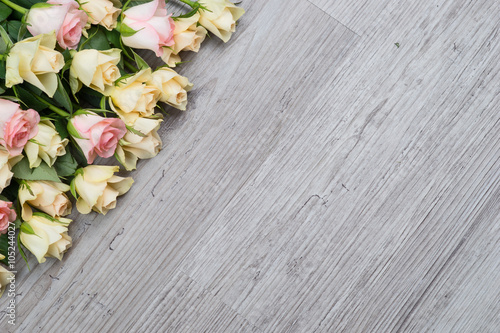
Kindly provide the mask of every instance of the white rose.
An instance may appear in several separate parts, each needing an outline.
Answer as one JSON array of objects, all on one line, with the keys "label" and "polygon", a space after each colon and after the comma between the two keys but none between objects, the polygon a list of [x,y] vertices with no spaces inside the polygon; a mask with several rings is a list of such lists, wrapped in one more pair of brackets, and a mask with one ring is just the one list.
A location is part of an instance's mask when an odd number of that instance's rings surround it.
[{"label": "white rose", "polygon": [[110,106],[120,117],[127,125],[131,125],[140,117],[146,117],[150,116],[154,113],[154,109],[160,97],[160,90],[156,87],[148,82],[152,80],[151,69],[147,68],[138,72],[132,76],[124,79],[117,83],[110,95]]},{"label": "white rose", "polygon": [[19,155],[14,157],[12,157],[6,149],[0,146],[0,193],[5,188],[10,185],[13,174],[11,171],[12,167],[23,158],[23,155]]},{"label": "white rose", "polygon": [[9,282],[14,278],[14,274],[6,269],[2,266],[0,266],[0,297],[1,297],[5,290],[7,285],[11,283]]},{"label": "white rose", "polygon": [[225,42],[229,40],[232,34],[235,30],[236,21],[245,13],[244,9],[236,6],[232,3],[226,0],[203,0],[203,5],[210,11],[200,10],[200,16],[199,23],[215,35]]},{"label": "white rose", "polygon": [[45,257],[54,257],[61,260],[63,255],[72,245],[72,239],[67,233],[69,224],[72,220],[64,218],[53,219],[38,213],[35,213],[28,221],[24,222],[32,228],[35,234],[31,234],[23,231],[21,227],[20,238],[21,242],[29,251],[35,255],[39,263],[42,263],[46,261]]},{"label": "white rose", "polygon": [[136,164],[138,159],[150,159],[157,155],[161,148],[162,142],[157,132],[160,126],[161,119],[138,118],[133,126],[134,131],[141,132],[142,136],[129,130],[120,142],[115,154],[117,158],[120,162],[128,171],[136,169]]},{"label": "white rose", "polygon": [[202,43],[206,36],[207,32],[205,28],[197,24],[200,17],[199,13],[196,14],[188,18],[180,18],[174,21],[175,27],[173,34],[174,42],[174,46],[169,48],[164,47],[164,52],[161,59],[170,67],[174,67],[182,60],[178,54],[182,51],[189,51],[198,52]]},{"label": "white rose", "polygon": [[23,40],[15,44],[10,50],[6,62],[6,86],[10,88],[14,85],[22,83],[25,80],[43,91],[51,98],[56,91],[58,86],[57,73],[64,67],[64,59],[61,53],[54,50],[56,43],[56,38],[55,33],[51,34],[42,34],[29,38]]},{"label": "white rose", "polygon": [[80,2],[83,10],[88,14],[90,23],[93,24],[97,24],[101,25],[111,32],[115,27],[116,29],[118,15],[120,14],[121,10],[115,7],[111,1],[107,0],[87,0]]},{"label": "white rose", "polygon": [[29,162],[30,168],[35,168],[39,166],[42,160],[49,166],[53,165],[58,157],[66,154],[65,148],[68,142],[68,138],[62,139],[55,127],[49,120],[42,120],[38,125],[38,133],[33,139],[34,142],[28,141],[24,148]]},{"label": "white rose", "polygon": [[116,208],[116,198],[121,195],[125,194],[130,188],[134,180],[130,177],[125,178],[113,175],[119,171],[119,166],[113,166],[90,165],[79,170],[73,181],[77,192],[79,196],[76,205],[79,212],[83,214],[88,214],[92,210],[105,215],[111,209]]},{"label": "white rose", "polygon": [[19,188],[18,200],[22,208],[22,216],[23,220],[29,220],[33,214],[30,205],[44,212],[53,217],[65,216],[70,214],[72,206],[65,192],[69,191],[70,187],[66,184],[49,181],[25,181]]},{"label": "white rose", "polygon": [[71,88],[74,93],[80,90],[82,83],[87,86],[107,96],[108,96],[115,82],[121,75],[117,65],[121,59],[120,54],[121,50],[117,49],[112,49],[103,51],[99,51],[94,49],[88,49],[73,53],[73,56],[70,71],[70,82]]},{"label": "white rose", "polygon": [[191,90],[193,86],[186,77],[180,75],[170,68],[163,67],[154,72],[153,73],[150,83],[158,88],[161,92],[160,98],[159,100],[181,110],[185,110],[187,103],[187,92]]}]

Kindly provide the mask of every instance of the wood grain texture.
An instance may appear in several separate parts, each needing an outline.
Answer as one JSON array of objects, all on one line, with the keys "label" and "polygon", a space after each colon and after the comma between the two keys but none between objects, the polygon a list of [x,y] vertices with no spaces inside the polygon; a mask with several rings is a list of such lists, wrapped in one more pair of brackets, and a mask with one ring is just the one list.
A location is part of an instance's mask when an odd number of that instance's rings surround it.
[{"label": "wood grain texture", "polygon": [[194,82],[188,113],[172,112],[160,131],[165,147],[155,160],[140,162],[132,189],[107,216],[77,216],[70,230],[75,243],[62,262],[51,261],[18,271],[18,326],[11,328],[0,315],[2,332],[441,332],[497,332],[500,325],[500,127],[499,3],[495,1],[442,0],[429,2],[327,0],[296,1],[258,0],[242,4],[248,10],[230,42],[225,45],[214,39],[205,42],[199,54],[184,57],[191,62],[180,70]]}]

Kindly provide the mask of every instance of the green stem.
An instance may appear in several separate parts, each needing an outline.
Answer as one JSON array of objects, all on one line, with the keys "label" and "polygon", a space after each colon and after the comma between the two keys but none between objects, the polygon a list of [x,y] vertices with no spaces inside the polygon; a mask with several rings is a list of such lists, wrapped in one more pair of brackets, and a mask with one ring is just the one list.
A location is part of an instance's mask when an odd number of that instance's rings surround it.
[{"label": "green stem", "polygon": [[123,61],[124,59],[124,64],[127,68],[133,72],[138,72],[139,70],[127,61],[124,58]]},{"label": "green stem", "polygon": [[[45,104],[49,109],[58,114],[64,117],[70,117],[70,114],[63,110],[53,105],[49,102],[39,96],[38,96],[35,94],[32,95],[41,102]],[[0,0],[3,1],[5,0]]]},{"label": "green stem", "polygon": [[0,0],[2,2],[13,9],[24,15],[25,14],[28,12],[28,9],[25,8],[18,5],[14,3],[9,0]]}]

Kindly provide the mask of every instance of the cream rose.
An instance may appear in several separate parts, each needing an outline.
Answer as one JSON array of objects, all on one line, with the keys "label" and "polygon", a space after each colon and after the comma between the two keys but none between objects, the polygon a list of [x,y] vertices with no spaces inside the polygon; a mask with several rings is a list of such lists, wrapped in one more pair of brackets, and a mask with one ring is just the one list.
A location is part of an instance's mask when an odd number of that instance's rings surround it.
[{"label": "cream rose", "polygon": [[205,28],[197,24],[200,17],[199,13],[196,14],[188,18],[179,18],[174,22],[175,28],[173,33],[174,43],[173,47],[167,48],[163,48],[164,52],[161,59],[170,67],[174,67],[182,60],[178,54],[182,51],[189,51],[198,52],[201,44],[205,39],[207,32]]},{"label": "cream rose", "polygon": [[191,90],[193,85],[188,80],[186,77],[180,75],[170,68],[163,67],[152,73],[152,78],[149,84],[156,86],[161,92],[160,101],[181,110],[185,110],[187,103],[187,92]]},{"label": "cream rose", "polygon": [[168,66],[172,68],[177,66],[177,64],[181,62],[181,57],[177,54],[175,54],[173,49],[171,48],[163,48],[164,51],[161,57],[161,58]]},{"label": "cream rose", "polygon": [[20,239],[22,243],[31,253],[35,255],[39,263],[42,263],[46,261],[45,257],[54,257],[60,260],[62,259],[63,255],[72,245],[72,239],[67,233],[71,219],[63,218],[54,219],[39,213],[35,213],[28,221],[24,222],[30,226],[34,233],[34,234],[26,232],[21,226]]},{"label": "cream rose", "polygon": [[49,97],[53,97],[58,85],[57,74],[64,66],[64,59],[61,53],[54,50],[56,43],[56,37],[54,32],[50,34],[42,34],[29,38],[23,40],[15,44],[10,50],[6,62],[6,86],[10,88],[15,85],[21,83],[25,80],[45,92]]},{"label": "cream rose", "polygon": [[38,132],[32,141],[28,141],[24,147],[25,152],[29,161],[30,168],[35,168],[39,166],[42,160],[49,166],[53,166],[58,156],[66,155],[66,150],[65,148],[68,142],[68,138],[62,139],[52,122],[48,120],[42,120],[38,125]]},{"label": "cream rose", "polygon": [[115,155],[120,162],[128,171],[136,169],[136,164],[138,159],[150,159],[157,155],[161,148],[162,142],[157,132],[160,126],[161,119],[138,118],[133,126],[134,131],[139,133],[135,133],[129,130],[120,142],[119,146],[117,148]]},{"label": "cream rose", "polygon": [[11,171],[12,167],[23,158],[23,155],[19,155],[14,157],[10,155],[8,151],[0,146],[0,193],[5,188],[10,185],[13,174]]},{"label": "cream rose", "polygon": [[119,13],[120,15],[121,10],[115,7],[111,1],[107,0],[86,0],[81,2],[81,7],[88,15],[90,23],[95,25],[99,24],[106,28],[107,30],[112,31],[117,25],[117,20]]},{"label": "cream rose", "polygon": [[229,41],[232,34],[235,30],[236,21],[245,13],[244,9],[236,6],[232,3],[226,0],[203,0],[203,5],[210,11],[204,10],[200,10],[200,16],[199,23],[208,30],[225,42]]},{"label": "cream rose", "polygon": [[148,83],[152,80],[151,69],[147,68],[138,72],[134,75],[118,82],[117,84],[110,94],[110,106],[120,117],[127,125],[131,125],[140,117],[146,117],[150,116],[154,113],[154,109],[160,97],[160,90],[155,86]]},{"label": "cream rose", "polygon": [[0,297],[2,296],[6,288],[14,278],[14,274],[6,269],[2,266],[0,264]]},{"label": "cream rose", "polygon": [[134,180],[130,177],[125,178],[113,175],[120,170],[118,166],[108,166],[90,165],[79,170],[73,181],[76,191],[79,196],[77,200],[76,206],[79,212],[83,214],[88,214],[92,210],[105,215],[111,209],[116,208],[116,198],[121,195],[125,194],[130,188]]},{"label": "cream rose", "polygon": [[65,192],[69,191],[70,187],[66,184],[49,181],[24,181],[26,182],[20,185],[18,199],[22,209],[22,216],[23,220],[29,220],[33,214],[30,205],[44,212],[53,217],[65,216],[70,214],[72,206]]},{"label": "cream rose", "polygon": [[73,56],[70,71],[70,82],[71,88],[74,93],[80,90],[82,83],[87,86],[107,96],[112,88],[115,82],[121,75],[117,65],[121,59],[120,54],[121,50],[117,49],[112,49],[103,51],[99,51],[94,49],[88,49],[73,53]]}]

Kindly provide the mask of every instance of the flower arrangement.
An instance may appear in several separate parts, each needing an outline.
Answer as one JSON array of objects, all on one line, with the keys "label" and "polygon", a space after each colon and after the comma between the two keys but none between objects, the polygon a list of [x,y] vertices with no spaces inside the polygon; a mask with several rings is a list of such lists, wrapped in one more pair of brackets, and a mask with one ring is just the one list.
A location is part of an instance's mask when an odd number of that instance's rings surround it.
[{"label": "flower arrangement", "polygon": [[[168,13],[164,0],[129,0],[123,3],[117,0],[47,0],[0,0],[0,262],[13,269],[12,249],[16,247],[25,260],[30,253],[42,264],[48,256],[60,259],[72,244],[69,228],[72,221],[64,216],[71,214],[73,203],[81,214],[93,212],[105,214],[116,206],[117,197],[127,193],[134,179],[115,175],[121,167],[94,164],[97,158],[114,158],[127,171],[134,170],[139,159],[151,159],[160,152],[162,141],[157,132],[162,122],[162,106],[186,110],[187,94],[193,85],[186,77],[180,75],[173,69],[180,63],[182,51],[198,52],[208,32],[227,43],[235,29],[236,22],[245,11],[227,0],[180,1],[190,7],[187,12],[177,16]],[[138,49],[151,51],[166,64],[154,70],[137,54]],[[13,274],[0,264],[0,296]]]}]

